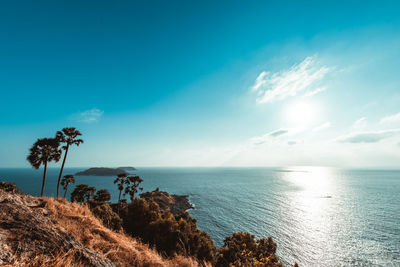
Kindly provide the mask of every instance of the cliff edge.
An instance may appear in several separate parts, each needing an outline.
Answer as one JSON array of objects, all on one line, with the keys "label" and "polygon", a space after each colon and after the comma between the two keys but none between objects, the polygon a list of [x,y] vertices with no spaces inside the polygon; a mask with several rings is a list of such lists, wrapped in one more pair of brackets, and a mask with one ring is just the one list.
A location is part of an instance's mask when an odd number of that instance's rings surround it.
[{"label": "cliff edge", "polygon": [[160,192],[158,188],[157,189],[151,192],[147,192],[140,194],[140,197],[145,199],[147,200],[151,200],[157,203],[161,209],[165,210],[169,209],[171,213],[175,215],[179,214],[181,212],[194,208],[192,204],[188,201],[188,196],[184,195],[171,195],[166,192],[162,191],[161,190]]}]

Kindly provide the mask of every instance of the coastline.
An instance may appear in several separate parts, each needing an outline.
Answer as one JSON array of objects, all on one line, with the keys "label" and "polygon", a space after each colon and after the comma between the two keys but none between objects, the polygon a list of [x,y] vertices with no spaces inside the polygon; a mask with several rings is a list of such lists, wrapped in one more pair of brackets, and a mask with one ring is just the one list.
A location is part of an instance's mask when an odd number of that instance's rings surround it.
[{"label": "coastline", "polygon": [[188,210],[196,208],[190,203],[189,199],[189,195],[182,195],[170,194],[167,192],[163,191],[159,191],[159,188],[156,189],[150,192],[145,192],[140,194],[140,197],[149,200],[156,202],[160,207],[161,209],[165,210],[170,209],[171,213],[175,215]]}]

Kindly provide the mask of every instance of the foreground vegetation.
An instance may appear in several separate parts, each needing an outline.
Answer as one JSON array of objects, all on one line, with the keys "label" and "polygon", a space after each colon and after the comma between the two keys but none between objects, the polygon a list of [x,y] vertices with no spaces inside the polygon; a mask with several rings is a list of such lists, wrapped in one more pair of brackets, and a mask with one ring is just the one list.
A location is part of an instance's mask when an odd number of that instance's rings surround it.
[{"label": "foreground vegetation", "polygon": [[[255,240],[254,236],[247,233],[235,233],[226,239],[222,248],[216,249],[208,235],[197,228],[196,221],[185,212],[180,215],[173,216],[168,210],[161,210],[156,203],[142,199],[136,198],[130,203],[110,203],[91,200],[83,204],[71,203],[64,199],[40,198],[22,194],[16,188],[15,184],[5,183],[0,183],[0,232],[2,237],[0,241],[0,259],[5,266],[186,266],[282,266],[275,254],[276,245],[270,238]],[[122,206],[120,216],[115,211],[120,204]]]},{"label": "foreground vegetation", "polygon": [[72,200],[88,206],[94,215],[101,220],[106,227],[116,231],[121,231],[156,249],[160,254],[170,258],[180,255],[186,257],[194,258],[203,265],[209,264],[220,267],[231,266],[253,266],[280,267],[284,266],[276,255],[277,244],[270,238],[257,239],[249,233],[233,233],[231,237],[226,238],[222,247],[217,249],[209,235],[197,227],[196,220],[190,216],[188,212],[182,211],[174,215],[168,209],[162,210],[156,202],[140,198],[135,198],[134,194],[130,194],[130,203],[125,199],[119,199],[119,203],[109,203],[109,193],[103,189],[95,192],[95,188],[84,185],[78,185],[72,194]]},{"label": "foreground vegetation", "polygon": [[[282,267],[283,265],[275,254],[277,248],[276,244],[270,237],[258,239],[248,233],[235,233],[225,239],[222,247],[217,249],[209,235],[197,227],[196,220],[189,215],[185,210],[173,214],[169,209],[161,209],[159,205],[150,199],[138,198],[137,193],[143,190],[140,185],[143,180],[138,176],[125,173],[119,174],[114,181],[119,193],[117,203],[110,203],[111,195],[106,189],[98,190],[94,187],[84,184],[77,185],[71,195],[70,200],[75,203],[68,208],[68,203],[66,198],[69,185],[75,183],[75,178],[72,174],[62,175],[69,147],[83,143],[83,139],[76,139],[82,134],[73,127],[70,127],[56,133],[55,137],[38,139],[32,147],[27,158],[35,170],[44,165],[41,194],[43,196],[46,178],[47,164],[51,161],[59,161],[64,150],[64,156],[57,184],[57,200],[41,198],[49,207],[53,207],[52,212],[58,216],[65,216],[60,211],[53,208],[64,206],[70,217],[78,216],[71,209],[78,213],[85,213],[91,210],[89,216],[94,216],[100,220],[103,225],[118,235],[126,234],[153,248],[172,263],[178,258],[187,259],[190,265],[182,264],[178,266],[207,265],[220,267],[231,266],[251,266]],[[128,265],[122,258],[130,256],[124,255],[121,259],[112,259],[118,262],[123,260],[124,262],[121,266],[154,266],[143,264],[134,263],[128,259]],[[101,252],[108,255],[113,252],[105,246],[100,248]],[[64,190],[64,199],[58,199],[60,184]],[[67,227],[69,231],[79,232],[79,226],[75,225],[73,229]],[[3,184],[3,188],[14,187],[9,184]],[[100,240],[88,241],[84,238],[84,242],[103,242]],[[100,235],[85,238],[104,238]],[[131,240],[124,237],[123,240]],[[65,145],[60,148],[61,143]],[[128,195],[130,202],[126,199]],[[131,242],[136,242],[132,238]]]},{"label": "foreground vegetation", "polygon": [[96,217],[86,204],[70,203],[64,199],[40,198],[22,194],[16,189],[15,185],[7,183],[0,183],[0,265],[12,267],[19,266],[31,266],[35,267],[48,266],[54,267],[87,266],[111,267],[118,266],[196,267],[202,264],[192,258],[177,255],[173,257],[165,257],[147,245],[121,231],[114,231],[108,228]]}]

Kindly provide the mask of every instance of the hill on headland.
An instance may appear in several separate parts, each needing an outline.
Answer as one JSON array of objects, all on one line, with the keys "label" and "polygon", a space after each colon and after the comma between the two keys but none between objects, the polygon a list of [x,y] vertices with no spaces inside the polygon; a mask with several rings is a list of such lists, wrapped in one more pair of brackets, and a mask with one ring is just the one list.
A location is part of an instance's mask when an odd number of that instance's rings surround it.
[{"label": "hill on headland", "polygon": [[166,259],[152,249],[133,238],[121,232],[115,232],[105,227],[100,220],[95,217],[87,206],[74,203],[70,203],[63,199],[41,198],[23,194],[12,187],[4,188],[0,189],[0,265],[5,266],[96,266],[101,267],[126,266],[200,266],[194,259],[181,256]]},{"label": "hill on headland", "polygon": [[74,175],[81,176],[115,176],[119,174],[124,173],[128,171],[132,171],[137,170],[133,167],[122,167],[114,168],[98,167],[94,167],[80,172],[78,172]]},{"label": "hill on headland", "polygon": [[197,228],[196,219],[192,218],[185,210],[191,207],[186,196],[171,195],[159,190],[142,194],[141,198],[132,198],[130,202],[109,203],[99,198],[89,199],[71,203],[66,200],[32,196],[21,193],[13,183],[0,182],[0,266],[90,266],[101,267],[124,266],[154,266],[161,267],[165,266],[182,267],[200,266],[205,267],[211,266],[220,267],[240,266],[283,267],[276,254],[276,243],[270,238],[255,239],[254,235],[244,232],[233,233],[230,237],[225,238],[223,246],[217,249],[208,234]]},{"label": "hill on headland", "polygon": [[149,201],[153,201],[157,203],[161,209],[166,210],[166,209],[170,210],[172,214],[176,215],[183,211],[184,211],[195,208],[190,203],[188,199],[188,196],[182,195],[171,195],[166,192],[162,191],[161,190],[160,192],[158,188],[157,189],[151,192],[147,192],[140,194],[140,197]]}]

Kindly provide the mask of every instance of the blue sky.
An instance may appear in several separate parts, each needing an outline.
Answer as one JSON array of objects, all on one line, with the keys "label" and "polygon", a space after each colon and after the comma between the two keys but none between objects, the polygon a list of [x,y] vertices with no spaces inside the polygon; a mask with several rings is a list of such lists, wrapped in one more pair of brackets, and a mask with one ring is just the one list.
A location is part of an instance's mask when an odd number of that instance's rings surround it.
[{"label": "blue sky", "polygon": [[0,119],[0,167],[29,166],[25,159],[29,148],[36,138],[50,136],[63,127],[74,126],[82,131],[85,144],[72,150],[67,165],[72,166],[259,166],[314,165],[350,167],[400,167],[400,33],[399,3],[394,1],[238,1],[21,1],[7,1],[0,5],[0,88],[1,92]]}]

